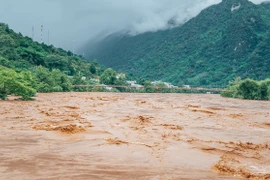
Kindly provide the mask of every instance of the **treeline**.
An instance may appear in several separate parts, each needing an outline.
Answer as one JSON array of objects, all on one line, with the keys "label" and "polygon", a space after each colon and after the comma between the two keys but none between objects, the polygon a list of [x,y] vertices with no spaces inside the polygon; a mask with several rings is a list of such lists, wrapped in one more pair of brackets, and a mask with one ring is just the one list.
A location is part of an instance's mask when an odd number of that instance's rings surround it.
[{"label": "treeline", "polygon": [[67,92],[72,90],[72,79],[68,78],[68,76],[59,70],[54,68],[51,72],[49,69],[40,66],[34,68],[29,71],[17,69],[12,69],[0,66],[0,99],[6,100],[7,95],[12,95],[21,96],[23,100],[29,100],[38,92]]},{"label": "treeline", "polygon": [[70,51],[66,51],[60,48],[55,48],[54,46],[36,42],[30,38],[26,37],[19,33],[15,33],[12,29],[9,28],[7,24],[0,23],[0,99],[6,99],[7,95],[12,94],[22,96],[22,99],[30,99],[37,92],[59,92],[72,91],[72,85],[81,83],[90,84],[92,79],[99,77],[104,72],[105,68],[97,63],[88,61],[81,56],[74,54]]},{"label": "treeline", "polygon": [[[112,85],[116,85],[125,86],[127,85],[125,76],[119,77],[117,76],[117,72],[111,69],[107,69],[101,74],[100,78],[95,79],[79,75],[72,76],[68,76],[64,73],[58,69],[54,69],[50,70],[47,68],[40,66],[34,67],[27,70],[17,69],[13,69],[2,66],[0,66],[0,99],[5,100],[8,95],[12,95],[21,96],[21,100],[31,100],[33,96],[35,96],[36,92],[48,93],[51,92],[66,92],[75,91],[79,92],[88,91],[97,91],[102,92],[107,90],[104,85],[104,88],[92,88],[91,90],[88,88],[74,86],[77,85],[92,85],[92,86],[101,84]],[[119,92],[123,90],[119,89],[113,89],[109,91]]]},{"label": "treeline", "polygon": [[226,97],[237,98],[253,100],[270,100],[270,78],[267,79],[262,81],[257,81],[250,79],[240,80],[242,79],[238,77],[232,82],[230,82],[230,85],[225,89],[227,90],[223,92],[222,91],[221,96]]}]

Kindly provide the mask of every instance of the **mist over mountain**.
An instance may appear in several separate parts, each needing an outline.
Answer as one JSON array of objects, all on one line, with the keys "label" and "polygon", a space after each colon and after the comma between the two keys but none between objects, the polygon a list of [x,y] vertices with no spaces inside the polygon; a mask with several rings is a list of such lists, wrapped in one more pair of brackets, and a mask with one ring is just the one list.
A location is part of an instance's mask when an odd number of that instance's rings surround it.
[{"label": "mist over mountain", "polygon": [[[167,23],[170,19],[174,19],[174,24],[178,25],[197,15],[203,9],[211,5],[221,2],[221,0],[135,0],[50,0],[0,0],[0,22],[6,23],[17,32],[21,32],[24,35],[32,37],[32,25],[35,30],[34,40],[41,41],[40,34],[41,25],[43,25],[43,41],[47,44],[52,44],[57,47],[72,50],[74,46],[76,53],[80,46],[90,39],[104,36],[120,30],[128,30],[130,33],[135,34],[169,28]],[[251,0],[259,4],[262,0]]]},{"label": "mist over mountain", "polygon": [[174,28],[152,32],[148,32],[133,36],[129,33],[115,33],[108,36],[101,41],[94,43],[90,42],[83,50],[89,59],[96,59],[105,66],[114,68],[120,71],[128,72],[136,76],[153,80],[162,80],[172,82],[175,84],[196,84],[209,85],[219,83],[226,83],[238,76],[245,78],[263,79],[270,76],[270,53],[266,50],[270,48],[270,9],[269,3],[265,3],[258,5],[246,0],[223,0],[220,4],[214,5],[203,10],[199,15],[180,26]]}]

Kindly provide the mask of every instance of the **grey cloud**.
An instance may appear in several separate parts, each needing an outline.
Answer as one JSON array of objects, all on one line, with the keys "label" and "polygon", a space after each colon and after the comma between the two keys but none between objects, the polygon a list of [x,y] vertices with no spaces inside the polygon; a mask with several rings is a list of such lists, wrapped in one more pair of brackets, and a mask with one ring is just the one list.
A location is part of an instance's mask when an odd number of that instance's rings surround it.
[{"label": "grey cloud", "polygon": [[[197,15],[203,9],[211,5],[221,2],[221,0],[0,0],[0,21],[9,24],[14,30],[30,37],[32,36],[32,26],[35,26],[35,40],[40,42],[40,26],[44,25],[44,42],[48,44],[48,31],[50,31],[50,42],[58,47],[62,47],[66,49],[72,49],[72,46],[78,47],[86,41],[95,36],[112,32],[124,29],[131,31],[131,33],[136,34],[149,31],[154,31],[167,28],[167,22],[173,17],[177,25]],[[260,3],[264,0],[251,0],[255,3]]]}]

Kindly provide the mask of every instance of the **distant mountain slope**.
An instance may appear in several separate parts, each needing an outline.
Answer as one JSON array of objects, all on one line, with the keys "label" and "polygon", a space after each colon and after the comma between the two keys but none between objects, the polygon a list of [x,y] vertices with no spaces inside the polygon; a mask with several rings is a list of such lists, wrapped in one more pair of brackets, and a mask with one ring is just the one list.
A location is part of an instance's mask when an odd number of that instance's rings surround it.
[{"label": "distant mountain slope", "polygon": [[89,43],[86,47],[88,52],[87,57],[98,60],[101,64],[121,71],[125,71],[140,77],[147,78],[154,80],[163,80],[172,82],[175,84],[197,84],[206,85],[220,83],[227,83],[235,77],[240,76],[244,78],[248,77],[256,79],[264,79],[270,76],[270,5],[266,3],[260,5],[256,5],[246,0],[223,0],[220,4],[214,5],[204,10],[196,17],[190,20],[180,27],[156,32],[150,32],[134,36],[118,33],[112,34],[101,41],[93,44]]}]

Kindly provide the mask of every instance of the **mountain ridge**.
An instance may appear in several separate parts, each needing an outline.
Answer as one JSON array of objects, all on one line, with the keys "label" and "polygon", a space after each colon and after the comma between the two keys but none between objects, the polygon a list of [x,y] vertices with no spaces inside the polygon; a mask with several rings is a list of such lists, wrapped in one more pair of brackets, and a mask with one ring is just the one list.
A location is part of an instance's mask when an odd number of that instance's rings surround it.
[{"label": "mountain ridge", "polygon": [[269,55],[265,48],[270,46],[269,42],[270,34],[268,30],[270,26],[270,12],[267,4],[256,5],[249,1],[245,0],[224,0],[220,3],[209,7],[201,11],[199,15],[191,19],[181,26],[167,30],[163,30],[156,32],[149,32],[135,36],[125,35],[116,37],[112,34],[100,42],[94,45],[87,55],[88,57],[95,58],[100,63],[118,70],[129,72],[133,75],[152,80],[163,80],[171,82],[175,84],[198,84],[209,85],[219,83],[226,83],[238,76],[245,78],[264,79],[269,77],[270,68]]}]

